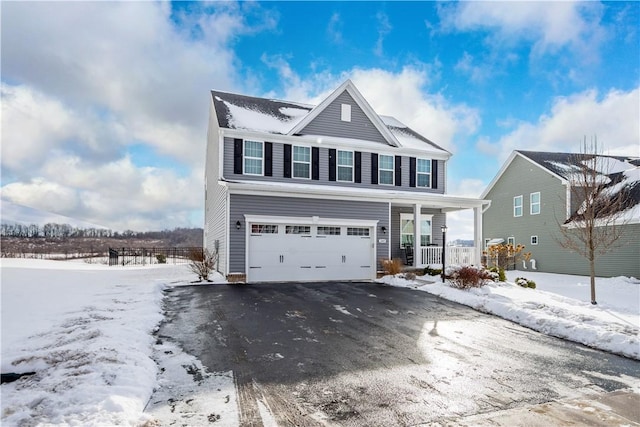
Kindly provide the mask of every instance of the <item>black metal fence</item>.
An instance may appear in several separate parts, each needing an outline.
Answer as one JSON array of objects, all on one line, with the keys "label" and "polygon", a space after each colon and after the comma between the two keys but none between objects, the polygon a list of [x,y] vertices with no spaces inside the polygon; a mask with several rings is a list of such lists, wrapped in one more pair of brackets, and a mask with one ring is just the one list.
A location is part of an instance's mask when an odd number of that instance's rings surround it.
[{"label": "black metal fence", "polygon": [[161,248],[126,248],[109,248],[109,266],[120,265],[130,265],[163,264],[167,263],[174,264],[182,264],[189,263],[194,256],[202,256],[204,249],[201,247],[183,247]]}]

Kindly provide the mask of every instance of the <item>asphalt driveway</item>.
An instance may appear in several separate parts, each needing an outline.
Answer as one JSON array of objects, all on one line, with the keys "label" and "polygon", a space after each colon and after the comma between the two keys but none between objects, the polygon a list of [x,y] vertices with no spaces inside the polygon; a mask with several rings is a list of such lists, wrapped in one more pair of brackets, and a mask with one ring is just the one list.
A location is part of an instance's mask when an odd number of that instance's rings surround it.
[{"label": "asphalt driveway", "polygon": [[241,425],[263,425],[257,401],[265,402],[279,425],[403,426],[453,422],[470,416],[628,388],[630,382],[640,385],[640,363],[534,332],[509,322],[421,292],[371,283],[270,284],[173,288],[168,292],[165,321],[158,334],[160,338],[176,341],[185,351],[198,358],[210,372],[234,372]]}]

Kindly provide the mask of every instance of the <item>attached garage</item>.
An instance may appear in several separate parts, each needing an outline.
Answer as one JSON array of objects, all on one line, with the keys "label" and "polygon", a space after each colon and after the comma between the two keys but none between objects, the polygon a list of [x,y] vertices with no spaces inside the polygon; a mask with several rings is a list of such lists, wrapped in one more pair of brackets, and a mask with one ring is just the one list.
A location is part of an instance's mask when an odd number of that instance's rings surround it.
[{"label": "attached garage", "polygon": [[374,279],[376,274],[376,238],[375,234],[377,221],[357,220],[311,217],[272,217],[245,215],[246,231],[246,265],[247,281],[252,282],[285,281],[361,280]]}]

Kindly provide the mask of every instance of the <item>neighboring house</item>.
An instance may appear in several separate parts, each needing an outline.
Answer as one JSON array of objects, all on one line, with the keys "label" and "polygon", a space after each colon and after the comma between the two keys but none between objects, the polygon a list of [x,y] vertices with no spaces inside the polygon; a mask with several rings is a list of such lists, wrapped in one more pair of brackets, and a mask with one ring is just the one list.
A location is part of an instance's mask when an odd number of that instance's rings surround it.
[{"label": "neighboring house", "polygon": [[[232,280],[261,281],[295,281],[375,279],[381,258],[405,258],[404,245],[419,242],[413,261],[415,266],[441,262],[442,240],[441,228],[446,222],[446,212],[474,208],[477,226],[481,224],[482,200],[445,195],[447,161],[452,155],[394,118],[376,114],[349,79],[317,106],[212,91],[207,146],[205,195],[205,248],[219,253],[218,270]],[[476,246],[450,254],[457,261],[475,262],[480,256],[481,231],[477,227],[475,235]]]},{"label": "neighboring house", "polygon": [[[492,203],[483,216],[483,242],[485,247],[494,242],[521,244],[526,247],[525,252],[532,252],[531,261],[517,263],[515,268],[566,274],[589,275],[589,265],[587,259],[560,246],[557,239],[561,237],[558,227],[570,224],[577,216],[582,200],[571,200],[572,174],[576,172],[575,164],[576,154],[524,151],[518,150],[513,152],[480,197]],[[625,187],[631,196],[628,204],[623,207],[619,223],[624,229],[624,234],[620,241],[621,246],[597,259],[596,275],[606,277],[623,275],[640,278],[640,172],[638,159],[612,156],[601,156],[613,167],[602,178],[612,190]]]}]

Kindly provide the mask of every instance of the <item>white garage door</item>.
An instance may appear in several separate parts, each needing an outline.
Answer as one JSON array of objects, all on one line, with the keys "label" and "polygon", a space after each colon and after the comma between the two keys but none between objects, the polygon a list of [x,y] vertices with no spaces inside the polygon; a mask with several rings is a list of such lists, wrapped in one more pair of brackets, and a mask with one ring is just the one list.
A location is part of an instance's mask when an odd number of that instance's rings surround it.
[{"label": "white garage door", "polygon": [[268,281],[308,281],[373,279],[376,273],[374,227],[357,225],[333,225],[294,223],[261,222],[248,222],[247,280],[251,282]]}]

